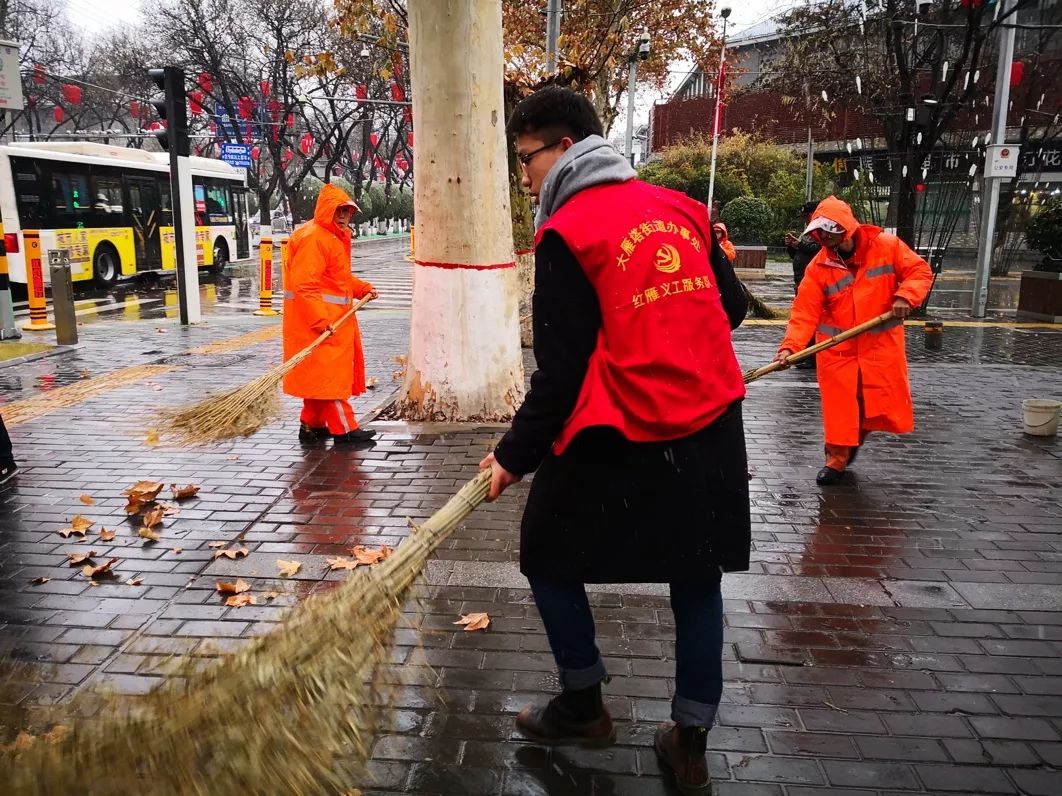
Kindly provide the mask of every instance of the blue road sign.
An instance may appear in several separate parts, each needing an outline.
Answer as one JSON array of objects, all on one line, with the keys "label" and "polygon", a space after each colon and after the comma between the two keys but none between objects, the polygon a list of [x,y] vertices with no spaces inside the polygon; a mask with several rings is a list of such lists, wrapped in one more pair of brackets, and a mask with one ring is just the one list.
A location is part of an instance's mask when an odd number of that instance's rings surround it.
[{"label": "blue road sign", "polygon": [[239,144],[221,143],[221,159],[230,165],[237,168],[251,168],[251,146],[246,144]]}]

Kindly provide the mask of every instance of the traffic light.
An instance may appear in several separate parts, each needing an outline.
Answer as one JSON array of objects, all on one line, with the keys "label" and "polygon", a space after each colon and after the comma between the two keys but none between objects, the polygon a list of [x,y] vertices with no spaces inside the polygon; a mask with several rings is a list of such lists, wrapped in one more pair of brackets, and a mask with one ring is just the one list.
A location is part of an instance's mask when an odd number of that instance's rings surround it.
[{"label": "traffic light", "polygon": [[149,70],[149,75],[163,93],[162,98],[156,98],[151,101],[164,125],[164,129],[156,130],[155,134],[163,150],[169,150],[171,145],[175,148],[177,156],[190,156],[190,148],[184,76],[183,70],[177,67],[168,66],[163,68]]}]

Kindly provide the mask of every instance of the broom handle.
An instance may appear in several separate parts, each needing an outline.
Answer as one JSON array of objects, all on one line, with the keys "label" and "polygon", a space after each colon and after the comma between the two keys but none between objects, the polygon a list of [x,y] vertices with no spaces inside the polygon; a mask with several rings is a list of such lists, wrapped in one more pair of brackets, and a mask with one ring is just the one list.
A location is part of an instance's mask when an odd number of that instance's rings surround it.
[{"label": "broom handle", "polygon": [[[785,361],[787,365],[792,365],[809,358],[822,351],[837,345],[876,327],[895,317],[890,311],[849,329],[841,332],[828,339],[788,356]],[[782,368],[782,363],[775,361],[747,373],[744,378],[745,383],[751,382]]]},{"label": "broom handle", "polygon": [[371,300],[371,295],[367,295],[358,301],[346,312],[338,319],[329,326],[309,347],[314,349],[325,340],[334,334],[336,329],[367,303]]}]

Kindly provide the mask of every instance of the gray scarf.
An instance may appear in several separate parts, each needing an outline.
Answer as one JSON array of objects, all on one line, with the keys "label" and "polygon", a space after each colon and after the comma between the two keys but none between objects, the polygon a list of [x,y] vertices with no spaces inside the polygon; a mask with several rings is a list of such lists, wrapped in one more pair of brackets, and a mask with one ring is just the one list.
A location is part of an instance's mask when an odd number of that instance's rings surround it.
[{"label": "gray scarf", "polygon": [[539,202],[535,220],[536,229],[540,228],[556,210],[577,193],[590,187],[606,183],[624,182],[634,178],[636,173],[625,157],[621,155],[603,137],[592,135],[571,146],[554,165],[545,178],[539,193]]}]

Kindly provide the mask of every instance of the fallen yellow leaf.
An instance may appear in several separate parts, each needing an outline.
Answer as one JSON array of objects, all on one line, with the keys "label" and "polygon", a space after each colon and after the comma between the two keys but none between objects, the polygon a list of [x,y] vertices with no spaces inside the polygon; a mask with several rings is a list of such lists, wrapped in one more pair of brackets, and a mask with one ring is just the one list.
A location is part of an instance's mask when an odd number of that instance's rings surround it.
[{"label": "fallen yellow leaf", "polygon": [[128,496],[135,496],[143,502],[148,502],[153,501],[164,487],[164,483],[147,480],[141,480],[122,492]]},{"label": "fallen yellow leaf", "polygon": [[232,549],[221,549],[215,550],[213,558],[225,557],[231,560],[241,557],[246,557],[249,551],[245,546],[240,548]]},{"label": "fallen yellow leaf", "polygon": [[108,561],[97,566],[87,565],[82,568],[82,571],[85,576],[91,579],[104,574],[109,574],[113,565],[119,562],[119,558],[113,558]]},{"label": "fallen yellow leaf", "polygon": [[223,547],[228,543],[223,541],[215,541],[208,543],[208,548],[218,548]]},{"label": "fallen yellow leaf", "polygon": [[158,542],[160,539],[160,534],[147,526],[139,528],[138,536],[153,542]]},{"label": "fallen yellow leaf", "polygon": [[145,437],[145,443],[150,446],[158,446],[160,443],[160,438],[159,433],[153,429],[148,431]]},{"label": "fallen yellow leaf", "polygon": [[73,534],[77,534],[83,537],[85,536],[85,530],[74,528],[67,528],[57,532],[65,538],[69,537]]},{"label": "fallen yellow leaf", "polygon": [[327,559],[329,569],[333,571],[343,569],[350,570],[354,570],[359,564],[358,560],[341,557]]},{"label": "fallen yellow leaf", "polygon": [[82,494],[79,498],[80,502],[88,506],[93,506],[96,502],[90,495],[86,494]]},{"label": "fallen yellow leaf", "polygon": [[225,604],[226,606],[239,608],[244,606],[257,604],[257,600],[255,596],[245,593],[239,593],[231,596],[226,599]]},{"label": "fallen yellow leaf", "polygon": [[87,519],[78,513],[71,522],[71,528],[75,531],[83,534],[87,530],[93,526],[94,522]]},{"label": "fallen yellow leaf", "polygon": [[165,509],[161,506],[157,506],[146,513],[143,518],[144,525],[148,528],[153,528],[161,523],[165,515]]},{"label": "fallen yellow leaf", "polygon": [[349,551],[360,564],[372,566],[379,563],[386,559],[394,550],[385,544],[380,549],[374,550],[358,544]]},{"label": "fallen yellow leaf", "polygon": [[99,534],[99,538],[103,541],[111,541],[115,539],[116,535],[115,531],[106,529],[101,527]]},{"label": "fallen yellow leaf", "polygon": [[171,490],[173,494],[173,498],[178,501],[195,497],[200,489],[200,487],[193,484],[189,484],[183,487],[179,487],[175,484],[171,484]]},{"label": "fallen yellow leaf", "polygon": [[98,554],[94,549],[86,553],[82,552],[75,552],[67,553],[70,567],[71,566],[82,564]]},{"label": "fallen yellow leaf", "polygon": [[238,578],[235,582],[231,582],[216,581],[216,590],[222,594],[239,594],[250,590],[250,585],[241,579]]},{"label": "fallen yellow leaf", "polygon": [[463,625],[465,631],[485,630],[490,625],[490,618],[488,614],[484,612],[482,613],[473,613],[466,615],[462,615],[460,619],[452,624],[459,625]]},{"label": "fallen yellow leaf", "polygon": [[277,565],[279,570],[279,574],[283,577],[291,577],[298,573],[302,566],[301,562],[293,561],[277,560]]},{"label": "fallen yellow leaf", "polygon": [[131,578],[126,581],[126,585],[135,586],[139,586],[143,584],[143,577],[134,577],[136,578]]}]

